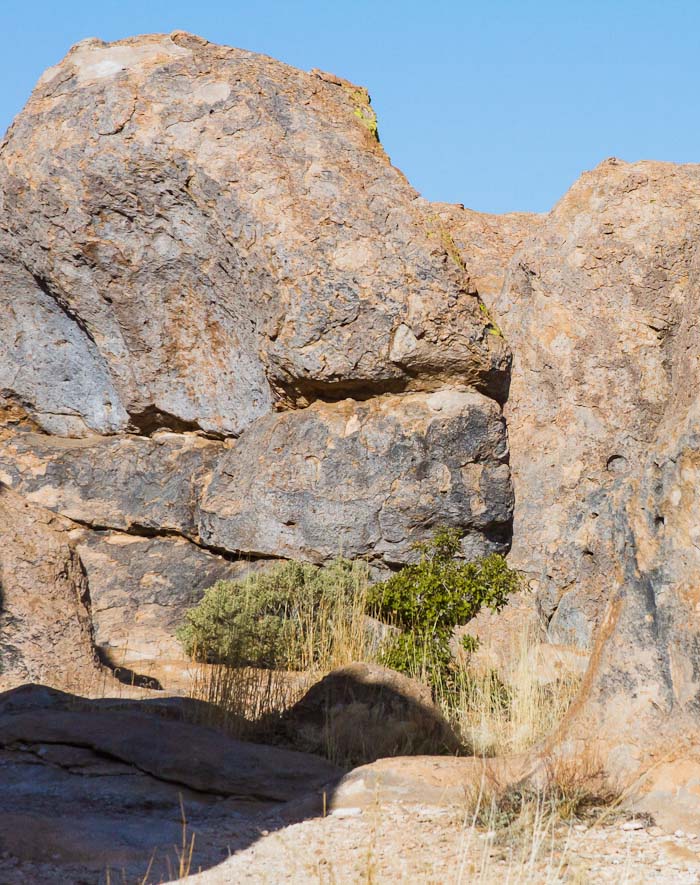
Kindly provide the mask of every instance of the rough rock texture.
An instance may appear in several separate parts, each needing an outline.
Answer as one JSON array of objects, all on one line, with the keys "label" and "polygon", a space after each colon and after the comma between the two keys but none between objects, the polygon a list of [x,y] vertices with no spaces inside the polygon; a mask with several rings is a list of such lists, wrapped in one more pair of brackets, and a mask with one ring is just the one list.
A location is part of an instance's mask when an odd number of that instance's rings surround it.
[{"label": "rough rock texture", "polygon": [[92,644],[88,583],[80,561],[70,542],[70,524],[51,513],[28,503],[0,483],[0,642],[0,679],[6,683],[28,680],[37,681],[46,680],[72,686],[97,676],[98,666]]},{"label": "rough rock texture", "polygon": [[[538,222],[510,261],[502,290],[491,306],[516,355],[507,410],[516,498],[512,562],[529,573],[550,639],[594,649],[581,695],[547,752],[571,759],[586,759],[623,785],[635,784],[640,807],[661,815],[673,802],[696,827],[700,822],[697,788],[700,778],[697,719],[700,702],[698,596],[700,577],[698,506],[700,340],[697,333],[700,224],[700,166],[609,160],[581,178],[546,218]],[[468,243],[462,256],[468,269],[470,261]]]},{"label": "rough rock texture", "polygon": [[[45,429],[65,435],[184,426],[222,434],[238,433],[272,407],[273,388],[289,400],[410,386],[417,374],[434,381],[457,374],[502,397],[509,354],[502,340],[486,331],[463,273],[424,223],[415,192],[392,166],[364,120],[366,93],[333,77],[299,72],[271,59],[179,34],[137,38],[110,45],[92,39],[77,45],[60,65],[47,71],[5,140],[0,167],[0,251],[5,261],[5,291],[24,300],[4,318],[6,339],[18,338],[25,348],[44,347],[44,357],[30,372],[17,370],[22,350],[7,356],[0,389],[26,404]],[[48,349],[27,333],[46,325]]]},{"label": "rough rock texture", "polygon": [[446,246],[455,252],[464,265],[475,288],[488,306],[492,305],[501,292],[506,270],[513,256],[527,239],[538,231],[546,216],[529,213],[509,213],[498,215],[476,212],[458,204],[433,203],[427,205],[426,212],[429,218],[434,218],[442,226]]},{"label": "rough rock texture", "polygon": [[412,556],[410,544],[426,527],[446,524],[469,528],[464,547],[473,554],[508,547],[512,503],[506,431],[497,403],[473,391],[443,388],[435,393],[379,397],[363,403],[347,400],[333,405],[317,403],[307,409],[262,419],[220,459],[200,504],[200,536],[205,544],[214,547],[322,561],[340,553],[348,557],[375,557],[390,562],[404,562]]},{"label": "rough rock texture", "polygon": [[90,532],[75,546],[91,589],[91,611],[95,645],[103,659],[116,667],[128,662],[134,666],[140,660],[182,658],[182,648],[174,636],[182,621],[183,610],[196,604],[206,590],[220,580],[238,580],[265,564],[244,560],[232,561],[204,550],[184,539],[168,538],[143,538],[119,532]]},{"label": "rough rock texture", "polygon": [[332,749],[334,756],[348,764],[359,765],[381,757],[413,755],[418,753],[453,754],[459,749],[459,740],[432,698],[429,687],[404,675],[380,666],[356,663],[333,671],[309,689],[305,695],[285,713],[281,725],[282,732],[295,747],[311,752],[322,753]]},{"label": "rough rock texture", "polygon": [[[612,576],[620,563],[615,538],[625,528],[624,503],[630,483],[651,479],[655,469],[648,457],[675,411],[675,422],[685,421],[674,400],[688,395],[692,362],[685,341],[696,305],[697,292],[693,269],[700,232],[700,169],[656,163],[627,164],[612,160],[583,175],[518,252],[510,266],[503,292],[493,305],[500,324],[517,351],[508,410],[517,501],[513,562],[537,578],[550,621],[549,634],[554,641],[573,641],[589,648],[612,587]],[[674,437],[684,432],[677,422]]]},{"label": "rough rock texture", "polygon": [[94,605],[95,630],[100,648],[123,661],[172,653],[172,628],[209,581],[241,572],[252,557],[325,560],[339,553],[370,556],[380,567],[412,557],[411,546],[443,521],[466,529],[465,552],[508,548],[512,507],[507,444],[500,406],[507,394],[511,358],[508,346],[490,322],[443,223],[390,163],[376,137],[376,121],[365,90],[322,72],[304,73],[267,58],[176,32],[110,43],[86,40],[43,77],[0,147],[0,479],[27,500],[82,527],[71,539],[71,554],[84,568]]},{"label": "rough rock texture", "polygon": [[63,438],[28,432],[0,435],[0,479],[31,502],[53,510],[76,522],[97,528],[112,529],[133,533],[174,534],[197,538],[198,493],[222,447],[192,434],[161,433],[151,438],[133,436],[117,437],[92,436],[82,439]]}]

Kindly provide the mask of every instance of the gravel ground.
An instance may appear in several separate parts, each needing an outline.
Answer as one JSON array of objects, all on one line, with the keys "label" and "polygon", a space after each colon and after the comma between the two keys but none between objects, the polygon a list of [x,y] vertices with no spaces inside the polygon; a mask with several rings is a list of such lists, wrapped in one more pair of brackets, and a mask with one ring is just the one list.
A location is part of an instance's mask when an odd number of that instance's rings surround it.
[{"label": "gravel ground", "polygon": [[[222,842],[235,841],[243,835],[253,843],[218,866],[181,881],[190,885],[277,885],[281,883],[342,885],[346,883],[452,885],[459,883],[529,883],[533,885],[548,883],[631,883],[670,883],[681,885],[700,882],[700,838],[686,833],[665,834],[657,827],[633,820],[603,825],[559,825],[556,829],[544,828],[534,840],[530,829],[519,844],[506,843],[503,833],[473,827],[442,809],[389,807],[362,811],[350,809],[284,827],[279,819],[270,818],[249,833],[222,832]],[[62,866],[22,863],[8,854],[0,854],[0,885],[93,885],[98,882],[122,885],[136,885],[118,875],[109,877]]]},{"label": "gravel ground", "polygon": [[218,867],[187,879],[187,885],[231,885],[241,883],[324,883],[422,883],[440,885],[477,882],[496,883],[645,883],[700,883],[700,838],[686,833],[665,834],[658,828],[634,820],[605,825],[559,825],[556,830],[546,829],[533,841],[532,831],[519,847],[501,844],[502,834],[475,828],[438,809],[392,809],[348,810],[267,833],[263,831],[259,840]]}]

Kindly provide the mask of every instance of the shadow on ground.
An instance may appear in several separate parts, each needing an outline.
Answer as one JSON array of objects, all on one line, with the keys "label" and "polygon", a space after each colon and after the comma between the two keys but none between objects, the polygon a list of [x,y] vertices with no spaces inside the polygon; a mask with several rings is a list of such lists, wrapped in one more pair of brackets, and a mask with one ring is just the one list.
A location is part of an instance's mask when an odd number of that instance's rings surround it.
[{"label": "shadow on ground", "polygon": [[[220,731],[191,722],[201,716],[203,703],[181,698],[159,698],[144,700],[103,699],[89,700],[39,685],[26,685],[0,695],[0,881],[38,885],[78,883],[155,883],[176,879],[185,873],[208,869],[256,841],[262,834],[323,813],[346,770],[318,755],[234,739]],[[343,679],[343,696],[352,706],[368,696],[367,684],[352,685],[350,675]],[[382,687],[382,710],[413,705],[394,688]],[[305,706],[298,727],[319,724],[320,709],[315,704]],[[345,720],[348,727],[362,727],[356,719]],[[291,719],[286,725],[288,739],[294,726]]]}]

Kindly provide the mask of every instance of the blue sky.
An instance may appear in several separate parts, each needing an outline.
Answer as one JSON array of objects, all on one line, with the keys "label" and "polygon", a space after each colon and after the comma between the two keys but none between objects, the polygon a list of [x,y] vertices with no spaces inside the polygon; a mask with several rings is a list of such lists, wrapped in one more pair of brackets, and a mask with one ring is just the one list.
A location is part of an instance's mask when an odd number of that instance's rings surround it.
[{"label": "blue sky", "polygon": [[430,2],[279,0],[101,0],[0,0],[0,129],[4,130],[21,108],[43,69],[59,60],[73,43],[92,35],[109,41],[138,33],[189,30],[217,42],[263,52],[303,69],[324,68],[368,87],[379,118],[380,136],[391,158],[428,199],[461,202],[480,211],[546,211],[582,172],[608,157],[700,162],[700,2],[696,0],[579,0],[491,0],[434,0]]}]

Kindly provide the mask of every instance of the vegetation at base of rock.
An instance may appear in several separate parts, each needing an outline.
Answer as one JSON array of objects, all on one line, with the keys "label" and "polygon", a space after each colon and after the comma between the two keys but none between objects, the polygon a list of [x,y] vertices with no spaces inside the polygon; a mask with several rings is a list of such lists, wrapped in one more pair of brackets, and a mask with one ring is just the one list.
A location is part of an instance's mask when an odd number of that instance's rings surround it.
[{"label": "vegetation at base of rock", "polygon": [[[430,541],[419,546],[420,560],[371,587],[368,563],[337,559],[325,568],[298,562],[287,562],[266,573],[255,574],[242,581],[219,582],[206,593],[200,604],[190,611],[178,634],[189,655],[203,664],[193,694],[218,712],[214,719],[241,737],[275,737],[276,724],[314,683],[333,670],[355,663],[379,663],[427,683],[435,703],[459,738],[464,751],[486,756],[524,750],[551,730],[565,713],[579,685],[578,677],[543,685],[532,670],[531,659],[534,637],[524,636],[512,656],[515,665],[502,676],[474,665],[468,653],[477,646],[472,636],[462,640],[467,653],[454,658],[450,646],[455,626],[467,622],[484,606],[497,611],[520,585],[519,577],[500,556],[491,555],[469,563],[460,557],[460,532],[441,528]],[[341,765],[338,748],[329,742],[326,755]],[[328,729],[333,730],[333,711],[329,710]]]},{"label": "vegetation at base of rock", "polygon": [[[374,586],[370,591],[369,610],[371,614],[400,628],[402,632],[382,653],[382,663],[394,669],[411,674],[424,673],[432,684],[444,677],[453,662],[450,643],[455,626],[468,623],[485,606],[493,611],[501,611],[510,595],[520,588],[520,579],[517,572],[510,569],[502,555],[494,554],[469,562],[460,558],[462,533],[454,528],[439,529],[430,541],[415,545],[420,552],[420,560],[403,568],[387,580]],[[461,640],[466,651],[475,649],[475,639],[467,635]]]},{"label": "vegetation at base of rock", "polygon": [[220,581],[207,591],[198,605],[187,613],[184,623],[177,634],[187,654],[195,660],[234,666],[293,670],[317,669],[333,659],[334,649],[343,636],[359,640],[354,652],[363,656],[362,643],[367,632],[363,622],[365,593],[369,579],[368,564],[360,560],[353,562],[339,558],[324,568],[291,560],[265,573],[253,574],[240,581]]}]

